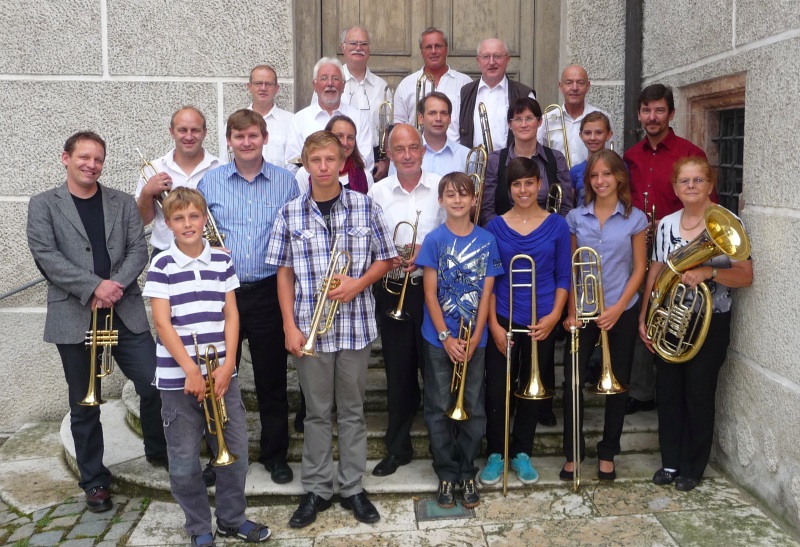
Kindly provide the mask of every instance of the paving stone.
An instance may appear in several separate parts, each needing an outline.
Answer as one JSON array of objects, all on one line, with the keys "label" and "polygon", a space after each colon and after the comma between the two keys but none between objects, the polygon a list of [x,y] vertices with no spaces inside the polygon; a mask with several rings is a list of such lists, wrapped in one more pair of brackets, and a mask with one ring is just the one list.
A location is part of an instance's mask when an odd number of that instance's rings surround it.
[{"label": "paving stone", "polygon": [[73,526],[77,521],[80,515],[65,515],[67,516],[58,517],[51,520],[49,524],[44,527],[44,530],[50,530],[58,528],[65,528]]},{"label": "paving stone", "polygon": [[63,533],[62,531],[52,531],[36,534],[30,537],[29,544],[31,546],[46,546],[48,547],[57,544],[61,540]]},{"label": "paving stone", "polygon": [[18,527],[8,539],[8,543],[12,543],[21,539],[29,538],[35,531],[35,526],[32,522]]},{"label": "paving stone", "polygon": [[80,523],[71,530],[68,536],[69,539],[81,537],[93,537],[100,536],[106,529],[108,525],[108,521],[99,521],[95,522],[90,522]]},{"label": "paving stone", "polygon": [[48,507],[48,508],[41,509],[34,512],[31,516],[33,522],[37,522],[43,518],[50,512],[52,508]]},{"label": "paving stone", "polygon": [[104,540],[118,540],[125,535],[131,530],[133,526],[133,522],[119,522],[114,524],[113,524],[104,537]]},{"label": "paving stone", "polygon": [[59,544],[59,547],[93,547],[95,539],[89,538],[83,538],[85,539],[69,540]]},{"label": "paving stone", "polygon": [[19,518],[15,513],[8,511],[0,511],[0,526],[13,522]]},{"label": "paving stone", "polygon": [[9,525],[16,526],[21,526],[32,522],[31,518],[28,516],[24,515],[19,517],[16,520],[9,522]]},{"label": "paving stone", "polygon": [[87,511],[81,516],[80,523],[90,523],[104,521],[107,523],[109,521],[115,516],[115,508],[112,508],[111,510],[103,512],[95,513]]},{"label": "paving stone", "polygon": [[57,506],[53,511],[50,516],[54,518],[73,514],[77,514],[85,510],[85,503],[81,503],[76,500],[70,501]]},{"label": "paving stone", "polygon": [[117,541],[107,541],[105,540],[96,544],[96,547],[117,547],[118,543]]},{"label": "paving stone", "polygon": [[122,522],[131,522],[140,519],[144,512],[140,510],[126,510],[126,511],[118,515],[118,520]]}]

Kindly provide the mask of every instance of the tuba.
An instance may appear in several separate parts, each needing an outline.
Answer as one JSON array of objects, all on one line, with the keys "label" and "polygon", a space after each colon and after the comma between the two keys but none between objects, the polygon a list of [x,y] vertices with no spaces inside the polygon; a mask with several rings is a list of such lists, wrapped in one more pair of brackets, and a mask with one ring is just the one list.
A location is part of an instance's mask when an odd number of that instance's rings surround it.
[{"label": "tuba", "polygon": [[[92,329],[86,332],[85,345],[90,348],[90,373],[87,395],[78,403],[83,406],[97,406],[104,403],[99,392],[99,384],[96,379],[104,377],[113,371],[113,363],[110,349],[118,344],[118,331],[113,329],[113,306],[106,317],[104,330],[97,330],[97,307],[94,307],[92,317]],[[99,364],[97,353],[98,345],[102,350]]]},{"label": "tuba", "polygon": [[[564,112],[561,106],[557,104],[551,104],[544,109],[544,130],[547,147],[553,148],[553,142],[550,134],[561,132],[564,145],[564,154],[568,169],[572,167],[569,151],[568,137],[564,117]],[[555,128],[551,129],[549,121],[551,116],[549,116],[550,112],[555,112],[555,115],[551,118],[560,120],[560,128]]]},{"label": "tuba", "polygon": [[[405,272],[402,283],[398,280],[402,274],[402,269],[414,254],[415,250],[419,219],[421,212],[418,209],[414,225],[407,221],[400,221],[396,226],[394,232],[393,239],[400,255],[403,267],[392,270],[385,275],[383,279],[383,288],[390,294],[399,295],[397,306],[392,310],[386,312],[387,316],[396,320],[406,320],[410,318],[410,314],[403,311],[404,300],[406,291],[410,277],[410,272]],[[398,232],[402,225],[408,225],[412,230],[412,239],[410,244],[401,245],[397,245]],[[402,285],[399,291],[394,290],[390,285]]]},{"label": "tuba", "polygon": [[379,105],[378,114],[378,125],[377,129],[379,137],[379,154],[377,160],[383,160],[387,158],[386,150],[388,138],[388,134],[394,122],[394,93],[390,87],[386,85],[384,91],[384,101]]},{"label": "tuba", "polygon": [[665,267],[659,272],[652,289],[647,317],[647,336],[653,343],[653,349],[665,361],[672,363],[683,363],[693,358],[701,348],[707,335],[712,312],[711,293],[706,283],[700,283],[694,291],[681,282],[681,274],[717,256],[726,255],[736,261],[746,260],[750,253],[750,242],[740,220],[725,208],[718,205],[712,205],[706,209],[704,217],[705,230],[685,246],[672,251],[667,258]]},{"label": "tuba", "polygon": [[459,330],[459,340],[466,342],[464,348],[467,358],[463,362],[455,363],[451,383],[451,393],[456,393],[456,400],[453,407],[447,412],[447,416],[452,419],[458,421],[468,420],[469,416],[464,407],[465,380],[467,371],[472,332],[475,320],[471,318],[465,325],[463,316],[460,321]]},{"label": "tuba", "polygon": [[[329,301],[328,296],[330,290],[338,288],[340,281],[332,276],[337,274],[344,275],[348,273],[351,261],[351,256],[349,252],[336,250],[338,243],[339,235],[337,235],[332,246],[330,259],[323,278],[321,287],[317,293],[317,300],[312,317],[309,336],[301,351],[305,356],[319,356],[315,350],[317,336],[327,333],[332,327],[336,315],[338,311],[339,301]],[[342,258],[345,262],[339,267]]]},{"label": "tuba", "polygon": [[217,399],[215,393],[215,383],[212,373],[220,366],[216,347],[210,344],[206,346],[204,358],[200,357],[199,347],[197,339],[197,334],[193,332],[192,335],[198,367],[204,362],[206,366],[206,381],[205,394],[203,402],[204,411],[208,432],[217,438],[218,449],[216,458],[210,463],[215,466],[227,466],[237,461],[238,457],[229,452],[222,432],[228,419],[224,398]]},{"label": "tuba", "polygon": [[419,122],[419,118],[416,113],[419,102],[422,99],[430,93],[435,91],[435,81],[432,75],[427,73],[423,71],[418,78],[416,84],[416,89],[415,102],[413,106],[412,111],[410,114],[415,120],[414,124],[416,129],[421,133],[422,132],[422,128]]}]

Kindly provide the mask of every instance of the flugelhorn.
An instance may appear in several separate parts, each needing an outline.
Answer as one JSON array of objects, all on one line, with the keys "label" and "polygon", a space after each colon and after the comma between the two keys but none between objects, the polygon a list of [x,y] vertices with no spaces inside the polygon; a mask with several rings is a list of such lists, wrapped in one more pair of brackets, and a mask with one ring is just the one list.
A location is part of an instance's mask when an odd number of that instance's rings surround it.
[{"label": "flugelhorn", "polygon": [[410,114],[414,119],[415,128],[420,132],[422,132],[422,128],[419,121],[419,117],[417,115],[417,108],[420,101],[422,99],[435,90],[435,81],[432,75],[423,71],[417,79],[416,86],[415,102]]},{"label": "flugelhorn", "polygon": [[[569,150],[568,138],[564,116],[564,112],[561,106],[557,104],[551,104],[544,109],[544,130],[546,142],[549,148],[554,148],[551,134],[560,132],[562,136],[564,147],[564,154],[568,169],[572,167]],[[550,129],[550,113],[554,111],[555,115],[551,117],[560,122],[560,127]]]},{"label": "flugelhorn", "polygon": [[[113,306],[110,310],[105,320],[105,327],[102,331],[97,329],[97,318],[98,308],[94,307],[92,315],[92,328],[85,334],[85,346],[90,347],[89,383],[87,394],[78,404],[85,406],[97,406],[104,403],[101,397],[97,380],[113,372],[112,347],[118,345],[118,330],[113,330]],[[101,346],[101,355],[98,362],[97,348]]]},{"label": "flugelhorn", "polygon": [[[415,250],[419,219],[421,211],[417,210],[414,224],[407,221],[399,221],[395,228],[393,238],[402,262],[401,267],[392,270],[385,275],[383,279],[383,285],[386,292],[395,295],[399,295],[399,299],[395,308],[386,312],[387,316],[396,320],[406,320],[410,318],[410,314],[403,311],[405,295],[410,277],[410,271],[403,274],[402,270],[414,254]],[[401,245],[397,245],[397,241],[399,230],[404,225],[409,226],[412,231],[412,238],[410,244]],[[399,291],[394,290],[391,285],[400,283],[399,279],[402,274],[403,280]]]},{"label": "flugelhorn", "polygon": [[468,365],[472,333],[474,322],[472,318],[465,323],[463,316],[460,320],[458,340],[465,342],[464,348],[465,354],[465,360],[454,364],[453,373],[451,381],[451,393],[456,393],[456,399],[453,407],[447,412],[447,416],[452,419],[458,421],[463,421],[469,418],[464,406],[465,383]]},{"label": "flugelhorn", "polygon": [[220,366],[216,347],[211,344],[206,345],[204,357],[201,359],[197,337],[197,333],[192,333],[195,350],[196,361],[199,368],[204,362],[206,367],[205,391],[203,403],[205,417],[208,432],[217,438],[217,456],[210,462],[215,466],[226,466],[236,462],[239,458],[228,450],[222,431],[228,421],[227,411],[224,398],[217,399],[215,391],[215,382],[212,373]]},{"label": "flugelhorn", "polygon": [[328,300],[329,291],[339,287],[341,283],[334,275],[344,275],[348,273],[351,261],[351,254],[345,250],[337,251],[339,237],[337,233],[334,241],[329,262],[322,280],[321,288],[317,293],[317,302],[313,313],[309,336],[301,349],[302,353],[307,356],[317,356],[315,349],[317,337],[326,333],[332,328],[335,317],[338,311],[339,300]]},{"label": "flugelhorn", "polygon": [[705,230],[687,245],[671,252],[667,258],[665,267],[659,272],[652,289],[647,317],[647,336],[653,343],[653,349],[663,360],[673,363],[683,363],[693,358],[701,348],[706,338],[712,313],[711,293],[706,283],[700,283],[694,290],[680,282],[683,272],[696,267],[713,258],[724,254],[736,261],[746,260],[751,252],[749,239],[739,219],[725,208],[718,205],[710,205],[704,213]]},{"label": "flugelhorn", "polygon": [[478,107],[483,143],[488,155],[493,151],[493,145],[487,109],[484,103],[480,101]]},{"label": "flugelhorn", "polygon": [[383,160],[387,158],[386,149],[389,130],[394,123],[394,93],[390,86],[385,85],[383,101],[379,106],[378,113],[378,127],[377,127],[379,138],[379,153],[378,160]]},{"label": "flugelhorn", "polygon": [[[146,183],[151,178],[159,173],[159,172],[151,161],[147,160],[142,153],[139,148],[135,148],[140,157],[141,162],[140,167],[140,176]],[[164,199],[168,196],[169,192],[168,190],[163,190],[155,196],[156,204],[160,207]]]}]

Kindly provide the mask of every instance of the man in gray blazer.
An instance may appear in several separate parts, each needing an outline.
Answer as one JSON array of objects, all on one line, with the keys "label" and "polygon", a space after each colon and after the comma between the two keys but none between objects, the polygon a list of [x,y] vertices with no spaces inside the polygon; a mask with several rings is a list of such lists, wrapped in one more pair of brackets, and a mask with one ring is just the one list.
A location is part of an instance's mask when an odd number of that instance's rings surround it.
[{"label": "man in gray blazer", "polygon": [[137,279],[148,259],[142,223],[133,196],[98,184],[105,158],[105,141],[94,132],[75,133],[65,143],[62,159],[67,175],[65,184],[32,197],[29,204],[27,232],[29,247],[38,267],[48,281],[48,303],[43,340],[57,345],[68,385],[71,425],[80,475],[79,486],[85,491],[88,510],[95,512],[107,511],[113,506],[108,491],[112,474],[103,464],[103,437],[99,406],[84,406],[79,403],[87,394],[90,377],[90,354],[84,344],[85,332],[91,328],[92,309],[98,307],[98,325],[103,325],[109,308],[114,307],[113,328],[119,332],[118,343],[112,353],[123,373],[133,381],[140,400],[140,414],[147,460],[154,464],[167,465],[166,447],[161,416],[160,394],[153,385],[156,363],[155,349]]}]

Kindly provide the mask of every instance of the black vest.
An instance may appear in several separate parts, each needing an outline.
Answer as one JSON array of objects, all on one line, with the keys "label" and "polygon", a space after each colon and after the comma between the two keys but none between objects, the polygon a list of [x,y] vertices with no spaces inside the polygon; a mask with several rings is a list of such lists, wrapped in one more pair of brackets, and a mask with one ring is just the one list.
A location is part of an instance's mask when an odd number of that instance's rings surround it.
[{"label": "black vest", "polygon": [[[468,148],[473,148],[474,132],[474,114],[476,106],[477,92],[480,79],[465,85],[461,89],[461,103],[459,117],[459,123],[460,143]],[[533,92],[535,97],[535,91],[531,88],[519,82],[508,79],[508,91],[509,105],[513,104],[516,99],[522,97],[526,97]],[[512,135],[509,130],[506,147],[510,146],[512,141]],[[496,148],[501,144],[499,143],[494,143]]]}]

